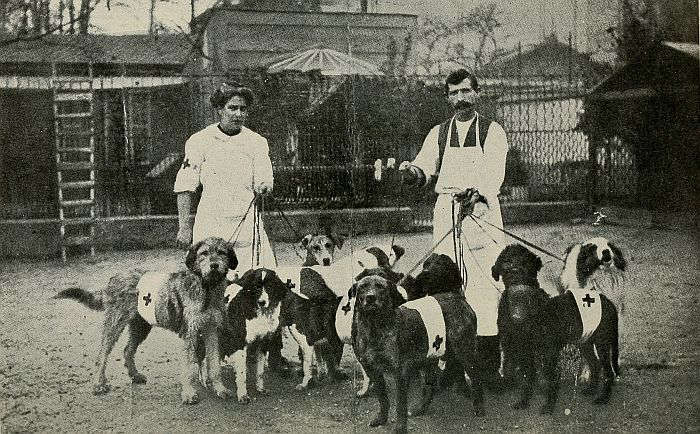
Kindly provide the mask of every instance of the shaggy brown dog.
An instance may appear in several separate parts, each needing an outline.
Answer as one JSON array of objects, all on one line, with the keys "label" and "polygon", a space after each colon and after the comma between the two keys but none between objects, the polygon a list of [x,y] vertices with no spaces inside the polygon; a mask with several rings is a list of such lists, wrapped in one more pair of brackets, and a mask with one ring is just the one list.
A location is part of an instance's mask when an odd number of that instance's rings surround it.
[{"label": "shaggy brown dog", "polygon": [[106,311],[97,366],[94,394],[103,394],[110,390],[105,374],[107,360],[110,353],[125,327],[129,325],[129,339],[124,350],[125,365],[133,383],[145,383],[147,378],[136,369],[134,358],[138,346],[148,335],[153,325],[171,330],[183,338],[185,351],[181,374],[182,403],[193,404],[199,401],[196,389],[199,371],[195,352],[198,336],[202,335],[205,342],[207,359],[211,370],[210,377],[217,395],[222,398],[229,398],[233,393],[222,384],[219,365],[219,343],[217,329],[222,323],[224,311],[224,291],[227,285],[226,274],[229,269],[235,269],[238,262],[234,252],[233,245],[220,238],[208,238],[190,246],[185,261],[188,269],[172,273],[152,272],[134,270],[113,276],[104,290],[92,292],[79,288],[68,288],[53,297],[74,299],[94,310]]},{"label": "shaggy brown dog", "polygon": [[[358,281],[352,329],[352,341],[355,354],[375,386],[375,390],[380,406],[379,414],[370,423],[370,427],[387,424],[389,407],[384,372],[396,377],[397,386],[396,395],[397,432],[405,432],[407,427],[407,398],[409,381],[417,371],[430,368],[436,359],[429,357],[432,347],[438,350],[444,342],[444,354],[440,358],[451,364],[459,365],[472,381],[472,396],[475,413],[479,415],[483,414],[483,392],[477,367],[476,348],[476,316],[464,297],[452,292],[436,294],[425,299],[434,298],[433,302],[439,306],[444,323],[445,336],[428,337],[428,329],[421,313],[409,307],[400,306],[404,301],[395,284],[380,275],[369,275]],[[422,413],[432,399],[435,388],[425,384],[423,391],[423,398],[418,413]]]},{"label": "shaggy brown dog", "polygon": [[498,306],[498,327],[501,347],[503,355],[503,370],[506,377],[514,374],[519,369],[522,383],[520,399],[512,406],[517,409],[526,408],[529,404],[537,377],[537,369],[540,359],[536,353],[540,343],[539,317],[542,307],[549,296],[539,285],[537,275],[542,266],[542,260],[522,245],[514,244],[508,246],[501,252],[492,268],[492,276],[497,281],[502,277],[505,287]]}]

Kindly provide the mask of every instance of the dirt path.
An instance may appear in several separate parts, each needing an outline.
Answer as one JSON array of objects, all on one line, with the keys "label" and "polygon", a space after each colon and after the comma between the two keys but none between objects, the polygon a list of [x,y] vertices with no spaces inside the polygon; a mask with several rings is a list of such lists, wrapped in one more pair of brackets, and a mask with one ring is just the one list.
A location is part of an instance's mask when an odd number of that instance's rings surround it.
[{"label": "dirt path", "polygon": [[[113,389],[108,395],[93,397],[90,386],[102,315],[71,302],[50,300],[58,290],[74,283],[94,287],[104,284],[114,271],[136,265],[163,269],[175,267],[182,261],[182,253],[176,249],[102,253],[96,261],[77,259],[65,266],[55,261],[33,262],[14,261],[0,264],[0,432],[54,431],[224,432],[384,432],[383,428],[371,430],[366,425],[377,407],[374,399],[357,400],[352,396],[353,379],[342,384],[322,384],[306,393],[295,392],[296,377],[268,376],[269,396],[254,395],[252,404],[245,406],[204,393],[202,402],[195,406],[182,406],[179,401],[178,370],[179,342],[171,332],[154,330],[139,351],[137,362],[148,379],[147,385],[130,385],[120,354],[126,339],[118,343],[107,370]],[[512,231],[555,252],[563,252],[567,244],[600,234],[615,240],[627,255],[631,266],[626,278],[627,310],[623,327],[625,376],[615,389],[609,406],[594,407],[587,398],[574,392],[571,378],[564,378],[561,395],[555,415],[543,417],[536,414],[543,397],[534,397],[532,409],[514,412],[508,405],[516,399],[514,393],[486,396],[487,415],[479,420],[472,417],[471,404],[461,395],[449,390],[437,396],[427,416],[410,419],[408,428],[416,432],[472,430],[565,431],[696,432],[700,429],[698,405],[700,364],[698,335],[700,287],[697,234],[687,227],[652,227],[635,220],[630,225],[597,227],[570,224],[515,226]],[[429,234],[411,234],[398,237],[397,242],[407,247],[408,254],[401,263],[408,270],[429,246]],[[291,245],[279,243],[276,247],[281,264],[299,263]],[[355,247],[391,238],[387,236],[354,238]],[[342,365],[356,377],[354,358],[348,348]],[[297,349],[287,340],[284,352],[292,360]],[[545,273],[556,274],[558,263],[549,261]],[[227,371],[227,381],[234,375]]]}]

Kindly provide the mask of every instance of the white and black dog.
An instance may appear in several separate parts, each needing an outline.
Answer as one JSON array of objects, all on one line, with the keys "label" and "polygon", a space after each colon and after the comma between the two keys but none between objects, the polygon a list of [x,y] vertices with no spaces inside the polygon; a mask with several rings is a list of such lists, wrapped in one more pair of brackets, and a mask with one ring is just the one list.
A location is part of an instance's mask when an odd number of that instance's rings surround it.
[{"label": "white and black dog", "polygon": [[236,374],[237,397],[239,403],[248,404],[250,400],[247,391],[247,353],[249,347],[255,348],[256,357],[256,390],[262,394],[266,393],[264,385],[264,376],[270,343],[280,326],[280,313],[282,309],[282,303],[288,292],[288,286],[281,281],[274,271],[264,268],[255,268],[245,272],[238,280],[227,287],[224,296],[226,307],[225,317],[221,327],[219,340],[221,357],[233,362]]},{"label": "white and black dog", "polygon": [[[541,321],[541,348],[544,358],[544,375],[548,384],[547,389],[547,401],[540,412],[551,413],[556,402],[559,384],[557,365],[561,349],[567,344],[578,344],[581,354],[591,370],[591,381],[584,393],[596,393],[595,404],[603,404],[609,401],[615,374],[619,372],[619,334],[617,309],[607,296],[599,291],[596,284],[596,278],[601,271],[610,272],[611,266],[622,272],[626,269],[626,262],[619,248],[603,237],[596,237],[582,243],[572,245],[568,248],[564,266],[560,278],[564,292],[547,300],[542,308]],[[600,379],[601,368],[604,377],[601,385]]]},{"label": "white and black dog", "polygon": [[[300,348],[304,375],[301,383],[295,387],[299,390],[307,389],[312,378],[312,368],[315,357],[319,363],[319,368],[326,370],[328,375],[334,378],[342,379],[347,376],[338,369],[342,353],[344,343],[348,343],[352,320],[352,312],[342,310],[341,299],[347,296],[356,276],[365,269],[378,267],[390,270],[403,255],[404,249],[396,245],[385,248],[374,246],[363,248],[346,257],[336,261],[319,261],[316,252],[329,251],[323,243],[319,249],[312,249],[302,267],[278,267],[277,271],[280,277],[291,288],[283,304],[282,324],[297,342]],[[337,322],[338,312],[343,312],[342,317],[348,321],[340,321],[342,330],[337,330]],[[310,238],[306,244],[310,246],[321,239]],[[318,263],[329,263],[325,267]]]},{"label": "white and black dog", "polygon": [[[625,309],[625,297],[622,282],[627,266],[627,262],[620,248],[606,238],[602,237],[593,237],[583,242],[570,245],[566,252],[565,263],[560,276],[561,293],[571,289],[578,291],[592,288],[606,296],[616,307],[618,311],[618,326],[621,330]],[[620,376],[619,355],[612,360],[616,376]],[[590,372],[585,365],[580,379],[585,380],[590,378]]]}]

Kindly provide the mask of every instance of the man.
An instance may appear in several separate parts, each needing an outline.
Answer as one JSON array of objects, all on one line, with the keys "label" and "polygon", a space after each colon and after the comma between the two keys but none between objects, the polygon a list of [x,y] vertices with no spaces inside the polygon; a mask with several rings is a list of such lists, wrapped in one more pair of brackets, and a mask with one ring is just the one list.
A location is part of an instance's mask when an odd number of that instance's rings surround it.
[{"label": "man", "polygon": [[445,88],[447,98],[455,111],[455,115],[443,123],[432,128],[413,162],[404,162],[399,166],[405,183],[424,185],[435,180],[435,190],[438,195],[433,214],[433,240],[436,245],[457,222],[459,217],[459,201],[455,201],[455,196],[471,188],[476,189],[487,203],[477,202],[472,213],[476,219],[467,217],[451,236],[447,236],[437,247],[435,253],[448,254],[468,275],[464,286],[465,296],[477,315],[477,341],[484,365],[486,385],[494,385],[494,381],[499,381],[498,368],[500,364],[500,354],[498,344],[497,311],[501,288],[493,279],[490,272],[503,244],[503,234],[485,222],[491,223],[499,228],[503,226],[498,195],[504,179],[506,154],[508,149],[506,134],[499,124],[480,115],[475,109],[479,93],[479,86],[476,77],[465,69],[453,71],[446,79]]}]

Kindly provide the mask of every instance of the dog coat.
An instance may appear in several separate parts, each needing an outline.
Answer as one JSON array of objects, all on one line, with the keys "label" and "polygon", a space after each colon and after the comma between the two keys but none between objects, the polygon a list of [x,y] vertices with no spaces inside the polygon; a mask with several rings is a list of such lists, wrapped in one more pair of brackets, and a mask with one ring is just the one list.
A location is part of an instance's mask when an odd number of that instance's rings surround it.
[{"label": "dog coat", "polygon": [[298,267],[278,267],[276,271],[278,275],[290,288],[295,293],[304,299],[315,298],[319,294],[315,292],[314,283],[315,280],[322,281],[331,291],[336,297],[343,297],[352,285],[354,281],[354,276],[351,270],[346,267],[314,265],[316,266]]},{"label": "dog coat", "polygon": [[338,336],[342,342],[351,342],[351,334],[353,317],[354,313],[355,297],[350,297],[347,292],[345,293],[336,312],[335,326]]},{"label": "dog coat", "polygon": [[150,325],[157,325],[155,306],[157,304],[159,295],[163,292],[167,284],[169,277],[169,273],[161,272],[145,272],[137,284],[138,296],[138,302],[137,306],[138,312]]},{"label": "dog coat", "polygon": [[445,354],[446,340],[446,331],[443,312],[439,304],[435,298],[431,296],[426,296],[402,304],[401,307],[412,309],[418,312],[425,326],[428,340],[428,345],[427,358],[433,358],[441,357]]},{"label": "dog coat", "polygon": [[587,341],[600,324],[602,313],[602,304],[599,292],[593,288],[574,288],[567,291],[573,296],[579,312],[583,328],[580,340],[582,342]]}]

